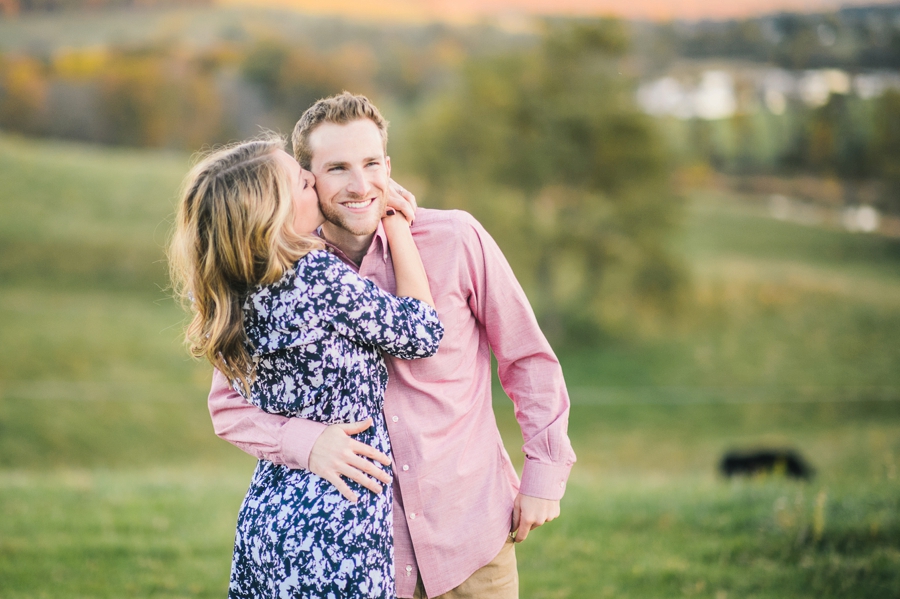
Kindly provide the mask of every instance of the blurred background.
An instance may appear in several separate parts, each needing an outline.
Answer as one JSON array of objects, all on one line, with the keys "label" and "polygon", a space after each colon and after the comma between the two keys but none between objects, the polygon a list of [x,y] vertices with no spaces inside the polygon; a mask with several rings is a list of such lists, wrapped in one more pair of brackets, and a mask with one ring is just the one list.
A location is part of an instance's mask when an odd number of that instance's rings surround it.
[{"label": "blurred background", "polygon": [[[202,0],[0,0],[0,597],[223,597],[226,592],[235,519],[255,462],[213,435],[205,405],[211,367],[190,360],[180,341],[184,316],[168,295],[164,255],[179,184],[197,150],[272,129],[286,133],[315,99],[346,89],[370,96],[392,123],[389,147],[395,176],[427,206],[468,210],[495,236],[521,281],[563,365],[572,398],[570,434],[578,456],[559,520],[534,532],[518,550],[523,597],[900,598],[900,5],[777,0],[723,2],[460,0],[283,0],[266,3]],[[717,468],[727,450],[794,449],[815,473],[809,481],[790,478],[784,460],[753,476],[726,478]],[[521,465],[521,438],[508,400],[495,385],[495,413],[509,451]]]}]

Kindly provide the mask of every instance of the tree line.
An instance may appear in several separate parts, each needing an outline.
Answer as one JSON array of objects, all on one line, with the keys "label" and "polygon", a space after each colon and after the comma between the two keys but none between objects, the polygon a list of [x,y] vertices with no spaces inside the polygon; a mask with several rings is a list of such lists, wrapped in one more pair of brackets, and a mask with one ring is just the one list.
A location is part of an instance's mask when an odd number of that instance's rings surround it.
[{"label": "tree line", "polygon": [[[842,189],[830,202],[847,205],[870,204],[886,213],[900,215],[900,116],[900,90],[888,90],[874,98],[864,99],[848,93],[831,93],[824,104],[813,107],[792,101],[783,115],[774,115],[761,108],[754,112],[739,112],[729,118],[712,121],[697,119],[679,122],[669,119],[668,127],[670,143],[681,150],[677,157],[682,165],[708,165],[714,171],[745,179],[764,176],[789,179],[809,177],[833,182]],[[802,199],[818,202],[826,201],[813,191]]]},{"label": "tree line", "polygon": [[874,180],[880,185],[879,208],[900,213],[900,93],[890,92],[869,100],[834,93],[822,107],[793,106],[782,116],[739,113],[730,119],[681,123],[681,144],[671,144],[666,123],[643,114],[635,107],[636,74],[632,59],[641,52],[642,34],[621,20],[545,20],[538,33],[522,36],[487,28],[464,30],[441,26],[397,30],[361,29],[322,28],[321,36],[290,37],[274,29],[227,29],[207,44],[192,44],[187,40],[60,49],[50,52],[8,52],[0,56],[0,128],[28,135],[73,139],[106,144],[193,150],[257,134],[261,127],[289,133],[299,115],[316,99],[347,89],[369,95],[395,122],[390,146],[400,175],[416,179],[424,205],[466,209],[476,215],[497,238],[512,263],[550,337],[568,342],[597,340],[607,335],[626,335],[675,309],[687,276],[667,247],[668,237],[677,230],[682,206],[673,184],[673,169],[701,162],[736,175],[806,174],[843,181],[852,204],[855,190]]},{"label": "tree line", "polygon": [[348,89],[368,95],[398,121],[390,142],[399,174],[416,180],[424,205],[469,209],[494,234],[526,288],[538,315],[553,340],[590,342],[634,327],[624,314],[660,314],[671,308],[684,272],[666,248],[666,237],[676,229],[680,204],[669,187],[670,163],[661,137],[651,118],[639,113],[633,101],[634,80],[618,75],[630,45],[624,24],[615,20],[550,22],[526,44],[517,39],[486,52],[468,51],[463,42],[438,29],[414,48],[387,45],[378,49],[354,42],[317,48],[273,35],[223,40],[199,48],[177,43],[153,46],[70,49],[45,57],[8,54],[0,59],[0,128],[23,133],[133,146],[193,149],[255,134],[260,125],[288,132],[301,112],[319,97]]},{"label": "tree line", "polygon": [[700,59],[723,58],[772,64],[789,69],[810,69],[828,67],[852,69],[895,69],[900,67],[900,5],[889,4],[858,7],[846,7],[833,12],[807,14],[797,13],[779,13],[750,18],[721,21],[675,22],[640,26],[640,46],[645,54],[657,63],[666,63],[678,58]]}]

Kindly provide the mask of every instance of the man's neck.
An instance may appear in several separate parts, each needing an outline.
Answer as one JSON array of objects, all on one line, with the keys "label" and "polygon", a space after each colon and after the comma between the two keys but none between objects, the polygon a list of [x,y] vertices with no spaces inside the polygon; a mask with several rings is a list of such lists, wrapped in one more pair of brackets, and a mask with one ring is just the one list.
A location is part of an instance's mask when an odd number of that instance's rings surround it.
[{"label": "man's neck", "polygon": [[325,222],[322,226],[322,233],[325,240],[339,249],[351,260],[358,266],[359,266],[367,253],[374,237],[374,233],[363,236],[358,236],[351,233],[344,229],[329,222]]}]

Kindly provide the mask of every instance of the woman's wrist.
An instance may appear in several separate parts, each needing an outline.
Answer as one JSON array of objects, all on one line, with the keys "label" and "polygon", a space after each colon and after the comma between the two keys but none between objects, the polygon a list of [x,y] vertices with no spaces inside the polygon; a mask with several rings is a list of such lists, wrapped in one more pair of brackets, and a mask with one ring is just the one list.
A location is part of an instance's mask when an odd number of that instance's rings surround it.
[{"label": "woman's wrist", "polygon": [[401,230],[405,229],[409,229],[409,223],[403,215],[403,214],[390,208],[389,208],[383,218],[382,216],[382,223],[386,230],[391,229]]}]

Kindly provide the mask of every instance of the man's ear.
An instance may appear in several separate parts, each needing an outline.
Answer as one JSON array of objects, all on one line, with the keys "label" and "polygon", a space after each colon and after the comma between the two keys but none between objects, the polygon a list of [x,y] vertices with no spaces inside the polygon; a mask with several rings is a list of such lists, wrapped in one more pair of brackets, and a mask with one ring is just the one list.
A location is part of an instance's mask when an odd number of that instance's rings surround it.
[{"label": "man's ear", "polygon": [[389,156],[385,156],[385,163],[388,177],[390,177],[391,171],[391,161]]}]

